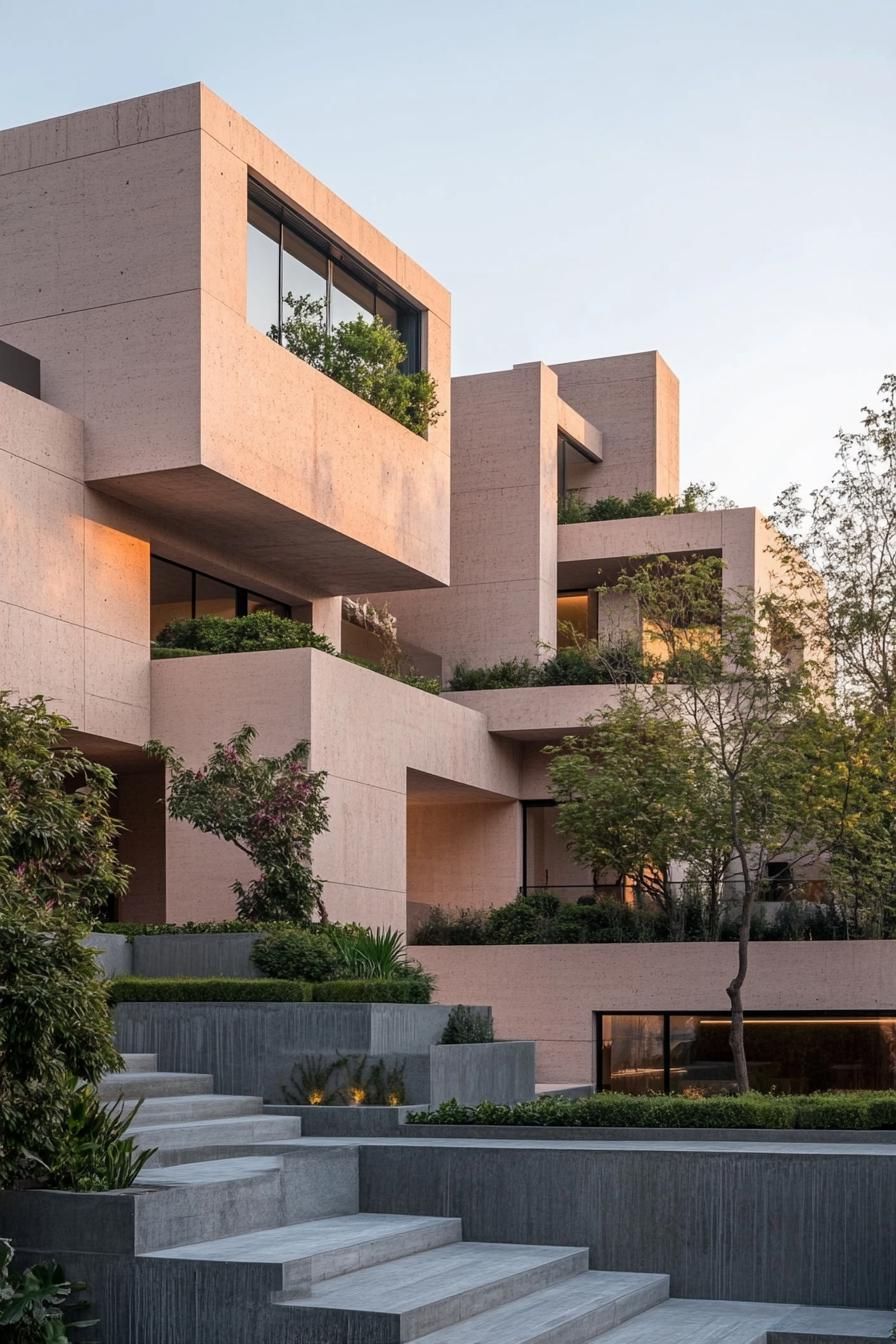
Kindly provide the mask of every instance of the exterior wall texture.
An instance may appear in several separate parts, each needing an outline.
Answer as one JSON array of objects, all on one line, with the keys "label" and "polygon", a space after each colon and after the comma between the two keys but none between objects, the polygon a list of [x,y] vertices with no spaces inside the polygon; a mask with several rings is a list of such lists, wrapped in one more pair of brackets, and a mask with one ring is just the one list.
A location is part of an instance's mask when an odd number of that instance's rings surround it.
[{"label": "exterior wall texture", "polygon": [[[453,947],[416,947],[413,953],[438,980],[437,998],[444,1003],[484,1002],[492,1005],[496,1036],[536,1041],[536,1075],[539,1082],[594,1082],[593,1013],[598,1012],[728,1011],[725,987],[737,969],[735,943],[644,944]],[[896,942],[852,941],[848,942],[763,942],[751,946],[749,975],[744,990],[746,1011],[895,1010],[896,1006]]]}]

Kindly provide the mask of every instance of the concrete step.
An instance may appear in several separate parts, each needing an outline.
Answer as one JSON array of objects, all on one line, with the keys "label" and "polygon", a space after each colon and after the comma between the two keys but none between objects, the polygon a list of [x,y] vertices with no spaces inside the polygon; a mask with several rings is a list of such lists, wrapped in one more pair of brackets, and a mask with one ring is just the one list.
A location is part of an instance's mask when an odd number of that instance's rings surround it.
[{"label": "concrete step", "polygon": [[173,1247],[153,1254],[152,1258],[173,1259],[194,1263],[203,1262],[276,1265],[281,1268],[281,1289],[308,1291],[313,1283],[459,1241],[461,1234],[460,1219],[394,1215],[356,1214],[331,1218],[319,1218],[240,1236]]},{"label": "concrete step", "polygon": [[203,1119],[192,1121],[144,1124],[142,1110],[128,1133],[145,1147],[154,1147],[163,1151],[175,1149],[201,1149],[203,1154],[194,1154],[195,1160],[199,1161],[204,1154],[213,1159],[215,1148],[291,1140],[301,1138],[301,1120],[289,1117],[267,1117],[256,1114]]},{"label": "concrete step", "polygon": [[604,1332],[657,1305],[668,1298],[669,1280],[667,1275],[587,1271],[577,1276],[421,1337],[419,1344],[524,1344],[584,1344]]},{"label": "concrete step", "polygon": [[306,1296],[297,1294],[280,1299],[284,1308],[298,1313],[297,1329],[303,1337],[326,1339],[327,1344],[353,1344],[362,1338],[366,1344],[392,1344],[413,1340],[583,1273],[588,1267],[588,1249],[467,1242],[461,1242],[345,1274],[316,1285]]},{"label": "concrete step", "polygon": [[98,1087],[99,1095],[103,1100],[115,1102],[120,1096],[126,1099],[163,1098],[192,1094],[213,1093],[214,1081],[212,1075],[153,1071],[149,1072],[126,1071],[119,1073],[111,1073],[104,1076]]},{"label": "concrete step", "polygon": [[666,1302],[640,1314],[626,1323],[594,1337],[601,1344],[766,1344],[768,1332],[789,1313],[795,1310],[791,1304],[704,1300],[671,1299]]},{"label": "concrete step", "polygon": [[157,1072],[157,1054],[122,1054],[125,1072]]},{"label": "concrete step", "polygon": [[802,1306],[783,1317],[781,1323],[768,1332],[767,1344],[865,1344],[869,1341],[888,1341],[892,1338],[893,1314],[888,1311]]},{"label": "concrete step", "polygon": [[181,1096],[148,1098],[143,1101],[136,1115],[135,1124],[142,1128],[150,1124],[181,1123],[203,1120],[262,1114],[262,1103],[261,1098],[197,1092]]}]

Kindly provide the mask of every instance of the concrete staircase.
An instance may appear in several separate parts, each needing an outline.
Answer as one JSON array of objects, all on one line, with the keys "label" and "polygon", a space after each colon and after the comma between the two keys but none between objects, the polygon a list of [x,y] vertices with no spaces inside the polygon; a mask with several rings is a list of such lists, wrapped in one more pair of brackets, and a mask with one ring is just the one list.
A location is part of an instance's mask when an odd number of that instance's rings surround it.
[{"label": "concrete staircase", "polygon": [[136,1277],[132,1292],[121,1296],[121,1336],[136,1344],[195,1344],[195,1322],[202,1319],[204,1336],[221,1344],[294,1344],[594,1344],[852,1344],[889,1338],[890,1313],[798,1307],[794,1304],[672,1300],[666,1274],[590,1271],[587,1248],[467,1242],[459,1218],[365,1213],[359,1207],[359,1149],[352,1145],[303,1140],[292,1116],[262,1116],[260,1099],[217,1096],[207,1075],[174,1075],[157,1072],[152,1056],[126,1059],[127,1071],[104,1080],[103,1095],[144,1102],[131,1132],[162,1150],[139,1177],[141,1215],[134,1241]]},{"label": "concrete staircase", "polygon": [[162,1072],[156,1069],[156,1055],[124,1055],[125,1071],[105,1076],[99,1087],[100,1096],[109,1103],[121,1098],[136,1112],[129,1131],[142,1146],[160,1150],[149,1161],[149,1167],[186,1159],[195,1161],[219,1156],[222,1148],[232,1151],[261,1143],[271,1143],[298,1138],[301,1134],[301,1120],[291,1116],[264,1115],[262,1098],[215,1094],[212,1075]]}]

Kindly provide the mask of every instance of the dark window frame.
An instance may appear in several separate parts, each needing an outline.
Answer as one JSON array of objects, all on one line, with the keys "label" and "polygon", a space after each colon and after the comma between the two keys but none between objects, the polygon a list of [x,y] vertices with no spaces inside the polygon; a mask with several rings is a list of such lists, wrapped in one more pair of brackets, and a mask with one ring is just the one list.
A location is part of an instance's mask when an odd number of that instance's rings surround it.
[{"label": "dark window frame", "polygon": [[[250,596],[261,599],[283,609],[287,617],[291,612],[290,604],[261,593],[256,588],[242,587],[229,581],[182,563],[171,560],[153,551],[150,558],[171,566],[190,574],[191,578],[191,594],[190,599],[191,615],[188,619],[196,619],[197,578],[204,578],[233,589],[235,594],[235,617],[248,615],[248,601]],[[150,597],[150,606],[152,606],[152,591]]]},{"label": "dark window frame", "polygon": [[[606,1083],[603,1076],[603,1017],[659,1017],[662,1021],[663,1047],[663,1093],[671,1096],[671,1018],[692,1016],[718,1019],[722,1022],[730,1022],[730,1012],[689,1008],[667,1011],[647,1009],[637,1010],[592,1010],[594,1087],[596,1092],[613,1091]],[[849,1009],[817,1010],[779,1010],[748,1011],[744,1013],[745,1024],[758,1021],[779,1019],[831,1021],[858,1019],[896,1018],[896,1010],[876,1009],[855,1010]]]},{"label": "dark window frame", "polygon": [[250,176],[248,180],[248,203],[265,212],[279,224],[278,253],[278,309],[282,323],[283,286],[284,228],[288,228],[322,256],[326,264],[326,317],[328,331],[331,325],[332,296],[334,281],[334,267],[340,268],[374,293],[374,310],[379,299],[393,307],[397,315],[397,331],[407,350],[407,358],[403,367],[403,372],[412,373],[422,370],[422,333],[423,309],[411,303],[307,220],[289,207],[267,188]]}]

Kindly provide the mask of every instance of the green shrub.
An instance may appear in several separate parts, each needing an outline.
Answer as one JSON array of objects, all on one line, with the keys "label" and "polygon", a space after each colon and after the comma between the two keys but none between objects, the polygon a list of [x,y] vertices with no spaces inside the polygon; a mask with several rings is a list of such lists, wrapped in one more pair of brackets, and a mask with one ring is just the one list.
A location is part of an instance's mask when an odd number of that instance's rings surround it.
[{"label": "green shrub", "polygon": [[82,1317],[90,1304],[76,1299],[87,1285],[67,1281],[60,1266],[56,1262],[36,1263],[19,1273],[12,1269],[14,1251],[11,1242],[0,1238],[0,1335],[12,1344],[64,1344],[72,1338],[68,1331],[91,1328],[99,1322],[95,1319],[87,1320]]},{"label": "green shrub", "polygon": [[95,1085],[104,1073],[122,1067],[107,1006],[105,985],[94,952],[82,944],[86,928],[68,921],[63,912],[47,910],[20,894],[0,901],[0,1189],[44,1182],[64,1144],[69,1123],[72,1075]]},{"label": "green shrub", "polygon": [[446,1025],[441,1038],[441,1043],[447,1045],[454,1044],[489,1043],[495,1041],[491,1014],[486,1011],[480,1011],[464,1005],[457,1005],[451,1009]]},{"label": "green shrub", "polygon": [[490,666],[470,669],[463,662],[457,665],[448,685],[449,691],[472,691],[490,689],[505,689],[529,687],[537,685],[538,668],[527,659],[513,658]]},{"label": "green shrub", "polygon": [[339,654],[340,658],[355,665],[431,694],[440,695],[442,688],[440,680],[436,677],[421,676],[412,671],[407,672],[393,671],[384,666],[353,655]]},{"label": "green shrub", "polygon": [[303,982],[263,978],[210,977],[150,978],[121,976],[111,980],[107,989],[111,1003],[168,1001],[181,1002],[308,1002],[311,997],[311,987]]},{"label": "green shrub", "polygon": [[331,642],[307,624],[267,611],[258,611],[242,617],[226,618],[208,615],[171,622],[156,636],[156,650],[169,649],[176,650],[175,656],[185,656],[189,651],[220,654],[310,647],[333,654],[335,650]]},{"label": "green shrub", "polygon": [[434,907],[417,928],[413,941],[419,945],[481,945],[489,942],[487,931],[488,911],[468,908],[450,909]]},{"label": "green shrub", "polygon": [[203,652],[208,652],[189,648],[184,648],[164,647],[156,645],[152,645],[150,649],[150,654],[151,660],[161,660],[203,656]]},{"label": "green shrub", "polygon": [[578,491],[571,491],[558,500],[558,520],[561,524],[570,523],[610,521],[643,517],[688,513],[714,508],[733,507],[732,502],[717,495],[715,484],[704,485],[693,483],[687,486],[680,496],[659,496],[648,490],[635,492],[629,499],[612,496],[587,503]]},{"label": "green shrub", "polygon": [[333,942],[324,931],[317,929],[290,928],[286,927],[263,935],[255,945],[251,954],[252,962],[263,975],[274,979],[310,981],[323,981],[334,977],[339,971],[341,961]]},{"label": "green shrub", "polygon": [[407,974],[404,978],[365,980],[329,980],[309,986],[313,1002],[427,1003],[431,1002],[432,986],[430,978]]},{"label": "green shrub", "polygon": [[236,919],[223,921],[189,922],[178,924],[104,923],[94,925],[94,932],[125,935],[126,937],[183,934],[264,933],[282,929],[293,929],[295,925],[282,921],[267,921],[257,922]]},{"label": "green shrub", "polygon": [[407,358],[407,349],[397,333],[379,317],[368,320],[362,317],[340,323],[328,332],[325,300],[316,300],[307,295],[297,297],[290,293],[284,297],[284,304],[291,309],[291,315],[269,333],[292,353],[326,374],[418,435],[424,435],[439,417],[436,382],[426,370],[408,374],[401,369]]},{"label": "green shrub", "polygon": [[338,959],[338,963],[345,978],[362,979],[389,978],[401,974],[406,964],[406,957],[403,934],[397,930],[378,928],[374,930],[357,926],[328,926],[327,933]]},{"label": "green shrub", "polygon": [[120,898],[126,890],[130,869],[119,862],[115,840],[123,826],[109,814],[115,787],[114,773],[69,745],[67,735],[74,726],[63,716],[50,712],[41,696],[15,702],[0,688],[0,896],[29,898],[33,903],[72,909],[78,917],[90,918]]},{"label": "green shrub", "polygon": [[716,1096],[695,1098],[678,1095],[634,1095],[606,1092],[578,1099],[548,1098],[506,1106],[486,1102],[472,1108],[450,1101],[429,1112],[415,1113],[408,1118],[411,1123],[430,1124],[564,1127],[770,1129],[853,1129],[896,1128],[896,1091],[888,1093],[824,1093],[802,1096],[750,1093],[739,1096]]}]

